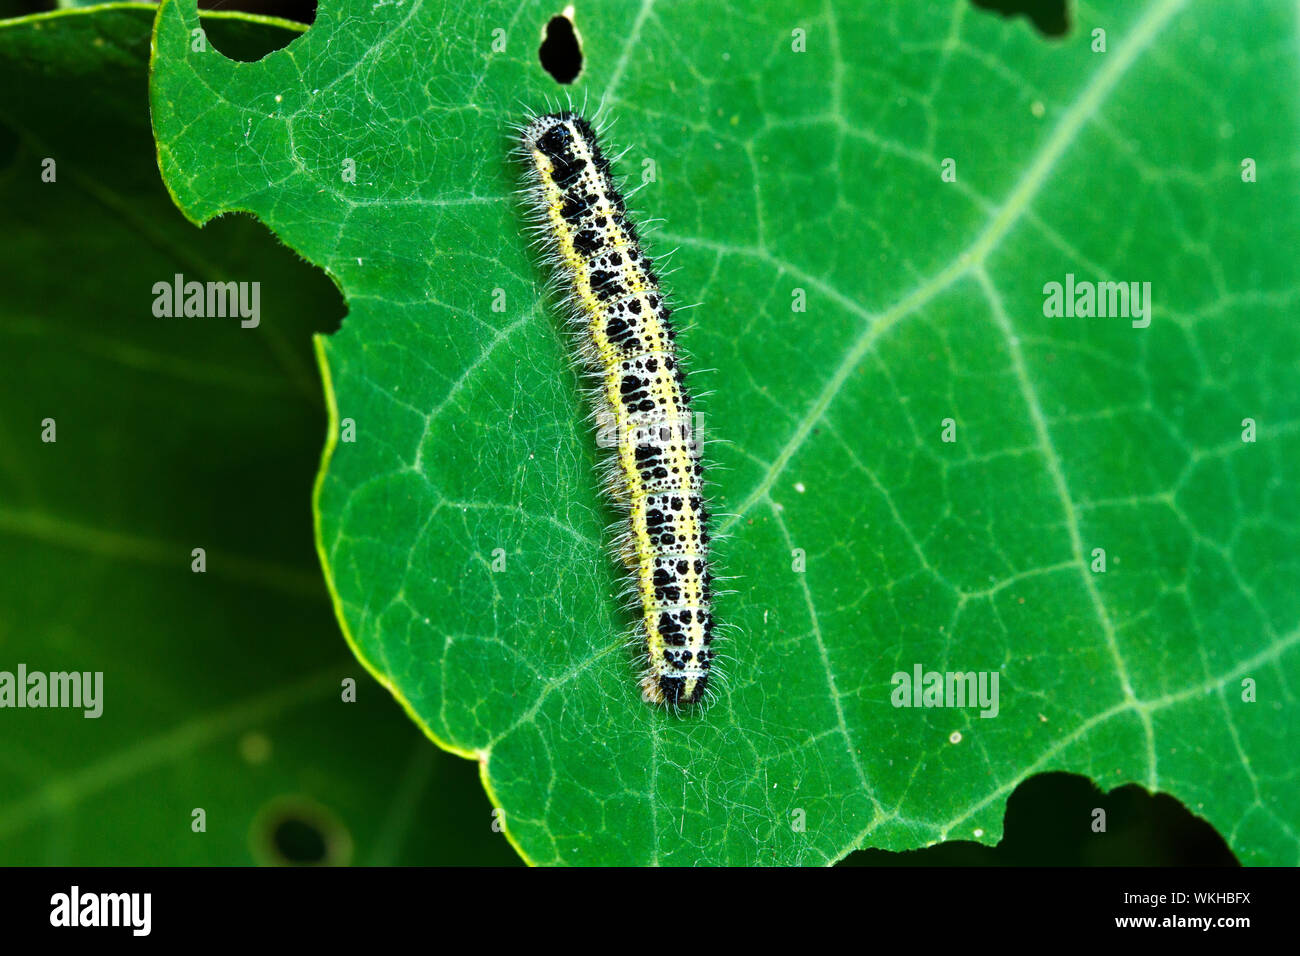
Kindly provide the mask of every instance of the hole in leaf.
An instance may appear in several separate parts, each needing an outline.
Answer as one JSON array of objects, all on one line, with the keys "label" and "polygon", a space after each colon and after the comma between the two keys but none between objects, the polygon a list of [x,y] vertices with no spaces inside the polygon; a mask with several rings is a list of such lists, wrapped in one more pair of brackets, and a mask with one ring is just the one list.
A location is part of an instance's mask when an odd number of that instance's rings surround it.
[{"label": "hole in leaf", "polygon": [[1059,38],[1067,32],[1068,26],[1067,0],[970,0],[976,8],[996,12],[1005,17],[1025,16],[1042,35],[1053,38]]},{"label": "hole in leaf", "polygon": [[327,866],[346,865],[351,861],[352,841],[349,832],[333,813],[315,803],[299,798],[283,798],[274,801],[260,813],[253,829],[253,847],[256,858],[262,864],[288,866]]},{"label": "hole in leaf", "polygon": [[245,13],[290,20],[310,25],[314,22],[317,9],[317,0],[199,0],[198,5],[201,11],[208,10]]},{"label": "hole in leaf", "polygon": [[539,49],[539,58],[544,69],[558,82],[562,84],[572,83],[580,73],[583,65],[580,43],[572,21],[566,16],[556,16],[549,21],[546,27],[544,39]]},{"label": "hole in leaf", "polygon": [[306,821],[295,819],[285,819],[278,824],[273,835],[274,848],[286,862],[297,864],[321,864],[326,856],[327,849],[324,836],[316,826]]},{"label": "hole in leaf", "polygon": [[[1151,794],[1133,783],[1104,793],[1089,779],[1076,774],[1054,772],[1035,776],[1021,783],[1008,799],[1002,839],[994,848],[969,841],[972,831],[952,830],[949,841],[921,850],[902,852],[867,850],[851,853],[840,865],[895,866],[1235,866],[1240,865],[1217,830],[1166,793]],[[1098,809],[1105,812],[1105,833],[1094,830]]]},{"label": "hole in leaf", "polygon": [[[206,42],[229,59],[242,62],[256,62],[271,53],[284,47],[301,35],[300,31],[265,22],[252,21],[230,16],[202,16],[201,23]],[[294,16],[283,18],[296,20],[300,16],[314,19],[315,5],[311,4],[285,9]],[[298,21],[310,24],[311,19]]]}]

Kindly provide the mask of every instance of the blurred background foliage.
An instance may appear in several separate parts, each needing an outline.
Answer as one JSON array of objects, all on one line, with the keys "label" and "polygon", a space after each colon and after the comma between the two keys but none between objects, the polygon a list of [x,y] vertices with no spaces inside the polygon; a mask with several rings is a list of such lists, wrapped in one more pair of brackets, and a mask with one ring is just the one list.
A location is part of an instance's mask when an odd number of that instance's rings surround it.
[{"label": "blurred background foliage", "polygon": [[[141,6],[0,27],[0,222],[6,281],[0,304],[0,328],[11,363],[0,390],[0,669],[103,671],[104,715],[95,721],[68,710],[5,710],[0,717],[0,864],[228,864],[287,861],[415,864],[515,863],[517,857],[497,832],[473,763],[438,751],[364,672],[339,636],[312,542],[310,496],[326,422],[309,334],[336,326],[344,309],[334,286],[248,217],[228,217],[197,230],[174,209],[157,172],[145,93],[152,11]],[[257,329],[241,329],[237,319],[155,319],[152,286],[177,274],[202,281],[259,278],[262,318]],[[282,28],[226,20],[212,31],[238,55],[284,41]],[[206,573],[191,572],[191,550],[206,549]],[[57,443],[41,442],[41,421],[56,421]],[[356,704],[341,700],[345,677],[358,682]],[[43,159],[55,159],[56,182],[41,182]],[[191,831],[194,808],[206,811],[206,833]]]}]

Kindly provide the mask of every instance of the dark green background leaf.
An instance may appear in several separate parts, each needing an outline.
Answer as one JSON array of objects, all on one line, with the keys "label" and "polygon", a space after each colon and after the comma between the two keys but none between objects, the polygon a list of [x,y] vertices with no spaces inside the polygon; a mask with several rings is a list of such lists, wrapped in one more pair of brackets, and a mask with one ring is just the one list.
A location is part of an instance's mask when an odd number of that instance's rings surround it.
[{"label": "dark green background leaf", "polygon": [[[1213,823],[1246,862],[1295,862],[1300,808],[1285,732],[1296,725],[1300,592],[1294,475],[1300,407],[1293,254],[1298,242],[1294,5],[1158,2],[1090,4],[1060,43],[966,4],[599,4],[577,12],[587,67],[573,94],[608,107],[624,173],[658,172],[635,203],[663,220],[653,251],[680,246],[670,284],[680,302],[703,302],[682,338],[714,395],[703,403],[718,465],[721,564],[740,580],[719,614],[738,625],[721,700],[707,715],[675,720],[638,703],[592,469],[596,454],[561,334],[520,228],[508,128],[556,92],[535,58],[549,4],[406,4],[324,3],[309,33],[254,65],[190,50],[193,4],[169,1],[160,12],[151,99],[163,173],[185,213],[199,222],[231,208],[251,211],[341,286],[350,312],[340,332],[318,341],[334,422],[354,420],[357,442],[331,444],[317,499],[320,546],[342,623],[360,658],[444,747],[480,758],[515,845],[533,862],[825,863],[863,845],[902,849],[948,839],[997,840],[1006,796],[1030,774],[1057,768],[1171,792]],[[913,667],[1001,672],[1001,714],[891,708],[891,674]],[[1116,319],[1046,319],[1042,287],[1065,277],[1152,282],[1156,316],[1147,330]],[[1259,161],[1259,182],[1241,181],[1242,158]],[[1242,419],[1259,421],[1259,442],[1241,442]],[[1258,702],[1241,701],[1242,679],[1258,682]],[[1109,556],[1105,575],[1089,571],[1097,547]],[[1107,52],[1092,52],[1092,29],[1107,30]],[[939,179],[947,157],[957,160],[957,183]],[[958,441],[939,440],[945,418],[956,420]]]},{"label": "dark green background leaf", "polygon": [[[200,232],[177,213],[159,179],[148,123],[146,74],[153,9],[123,6],[0,24],[0,231],[6,279],[0,302],[0,332],[8,359],[0,391],[0,669],[103,671],[105,712],[96,720],[68,710],[0,710],[0,860],[7,864],[231,864],[282,859],[265,837],[280,813],[301,817],[328,835],[330,860],[363,863],[509,862],[515,856],[496,833],[472,767],[435,752],[371,683],[340,643],[313,549],[308,497],[326,421],[308,335],[334,325],[342,308],[331,284],[247,217],[228,217]],[[262,325],[242,330],[235,319],[155,319],[152,286],[178,272],[190,278],[262,282]],[[287,38],[284,27],[226,19],[215,27],[230,50],[251,55]],[[340,700],[345,675],[361,683],[355,705]],[[193,547],[207,548],[207,573],[189,571]],[[207,832],[190,832],[193,808],[207,810]],[[41,421],[57,422],[57,443],[41,443]],[[46,156],[57,161],[56,183],[39,178]]]}]

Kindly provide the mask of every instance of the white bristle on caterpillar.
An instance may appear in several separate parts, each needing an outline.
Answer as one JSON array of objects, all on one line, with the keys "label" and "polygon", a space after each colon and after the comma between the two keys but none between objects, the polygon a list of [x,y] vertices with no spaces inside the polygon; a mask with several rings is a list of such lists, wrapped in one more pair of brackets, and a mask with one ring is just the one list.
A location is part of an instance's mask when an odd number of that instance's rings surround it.
[{"label": "white bristle on caterpillar", "polygon": [[580,362],[593,387],[594,415],[599,435],[612,437],[613,450],[604,485],[624,514],[615,547],[633,576],[629,591],[639,612],[638,641],[645,660],[640,686],[645,701],[674,707],[700,702],[706,695],[714,659],[708,513],[703,493],[703,468],[692,422],[691,401],[674,342],[675,336],[650,258],[644,252],[591,124],[573,110],[538,116],[521,129],[522,155],[527,174],[526,202],[567,307]]}]

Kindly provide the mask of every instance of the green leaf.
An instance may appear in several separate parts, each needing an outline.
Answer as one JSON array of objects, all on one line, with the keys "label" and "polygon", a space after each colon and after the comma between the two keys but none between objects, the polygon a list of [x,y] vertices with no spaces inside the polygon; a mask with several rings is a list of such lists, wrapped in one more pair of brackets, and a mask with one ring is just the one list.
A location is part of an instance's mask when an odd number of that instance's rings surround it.
[{"label": "green leaf", "polygon": [[[331,325],[342,309],[332,284],[246,217],[228,217],[199,232],[176,211],[159,179],[147,111],[147,69],[153,9],[138,4],[0,23],[0,228],[6,264],[0,330],[8,360],[0,388],[0,671],[102,671],[102,715],[87,720],[79,710],[0,709],[0,863],[72,865],[242,864],[286,859],[271,838],[281,820],[300,820],[327,841],[326,861],[463,863],[515,859],[490,828],[490,815],[471,767],[434,753],[341,646],[315,555],[307,500],[326,420],[308,335]],[[261,281],[261,323],[242,329],[237,318],[155,318],[153,285],[179,272],[193,280]],[[283,26],[225,17],[216,27],[233,50],[251,52],[292,35]],[[342,702],[341,681],[361,679],[357,703]],[[191,573],[192,548],[206,550],[206,573]],[[191,830],[195,807],[206,812],[206,832]],[[54,420],[54,442],[42,442],[45,419]],[[53,160],[54,181],[43,181],[46,160]]]},{"label": "green leaf", "polygon": [[[652,159],[658,171],[634,201],[660,224],[652,252],[679,247],[669,285],[679,303],[702,302],[680,339],[694,357],[716,466],[719,564],[738,579],[717,613],[735,625],[720,702],[706,713],[676,719],[639,703],[593,467],[598,458],[556,313],[521,228],[510,126],[558,97],[536,54],[551,5],[324,2],[309,33],[254,65],[192,50],[193,4],[171,0],[159,12],[151,99],[163,173],[185,213],[200,222],[229,209],[249,210],[341,286],[350,309],[341,331],[317,341],[333,421],[316,498],[319,547],[344,631],[358,656],[441,746],[478,759],[519,852],[535,863],[823,863],[864,845],[902,850],[947,839],[998,840],[1006,796],[1031,773],[1068,768],[1111,788],[1130,781],[1174,794],[1215,825],[1246,862],[1295,862],[1300,805],[1284,729],[1296,726],[1300,593],[1294,484],[1300,406],[1293,250],[1297,248],[1294,6],[1158,2],[1089,4],[1059,43],[968,4],[765,3],[724,12],[708,2],[598,4],[577,11],[586,67],[571,95],[608,108],[620,171],[638,182]],[[1119,318],[1047,318],[1043,287],[1070,274],[1092,281],[1151,282],[1155,316],[1146,329]],[[1000,712],[891,707],[894,673],[925,670],[999,673]],[[1242,182],[1243,158],[1259,163],[1258,182]],[[1258,422],[1258,441],[1242,442],[1244,418]]]}]

